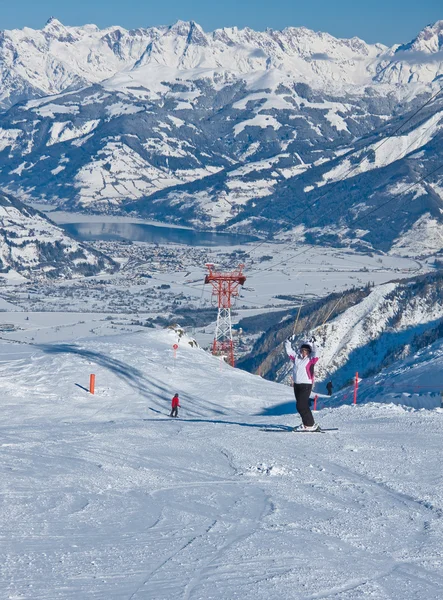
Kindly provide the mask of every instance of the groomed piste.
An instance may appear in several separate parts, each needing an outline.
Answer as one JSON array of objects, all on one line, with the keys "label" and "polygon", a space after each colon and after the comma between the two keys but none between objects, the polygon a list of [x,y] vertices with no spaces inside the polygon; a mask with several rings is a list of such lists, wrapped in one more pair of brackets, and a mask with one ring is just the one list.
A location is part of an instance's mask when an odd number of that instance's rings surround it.
[{"label": "groomed piste", "polygon": [[[324,427],[340,429],[327,434],[275,435],[261,429],[284,430],[298,423],[291,389],[232,368],[181,338],[175,360],[172,346],[178,339],[173,331],[156,331],[38,345],[3,343],[0,347],[0,388],[3,401],[0,437],[1,495],[0,597],[17,600],[147,600],[203,599],[282,600],[332,598],[336,600],[440,600],[443,596],[443,559],[441,551],[443,528],[443,488],[441,472],[442,409],[416,409],[373,396],[368,403],[363,394],[357,407],[342,402],[339,393],[331,399],[331,406],[317,411],[316,418]],[[170,401],[175,391],[180,393],[179,419],[169,419]],[[441,360],[437,351],[428,365],[418,365],[422,377]],[[88,393],[89,374],[96,374],[95,395]]]}]

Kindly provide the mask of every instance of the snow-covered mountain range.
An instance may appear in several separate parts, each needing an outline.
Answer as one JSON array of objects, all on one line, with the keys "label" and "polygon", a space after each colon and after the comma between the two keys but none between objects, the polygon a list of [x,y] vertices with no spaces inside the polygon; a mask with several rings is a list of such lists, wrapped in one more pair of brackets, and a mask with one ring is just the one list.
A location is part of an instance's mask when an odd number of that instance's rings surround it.
[{"label": "snow-covered mountain range", "polygon": [[[442,99],[438,94],[443,68],[443,20],[424,29],[413,42],[388,48],[380,44],[370,45],[357,38],[342,40],[303,28],[287,28],[281,31],[228,28],[207,33],[194,22],[178,22],[172,26],[127,31],[117,26],[100,31],[96,26],[66,27],[54,18],[40,31],[29,29],[2,32],[0,43],[0,78],[4,111],[0,116],[0,187],[24,200],[37,198],[69,209],[108,212],[129,211],[145,217],[188,224],[199,228],[217,227],[273,234],[302,225],[303,236],[321,243],[353,243],[360,247],[409,250],[407,235],[411,229],[434,233],[427,250],[435,250],[440,240],[441,171],[420,180],[439,163]],[[400,202],[419,199],[382,231],[387,212],[382,210],[362,225],[355,221],[396,196]],[[437,95],[424,109],[414,114],[433,95]]]},{"label": "snow-covered mountain range", "polygon": [[344,84],[369,84],[375,80],[381,83],[431,82],[442,73],[442,21],[426,28],[410,43],[389,48],[381,44],[368,44],[358,38],[337,39],[327,33],[315,32],[303,27],[288,27],[281,31],[269,29],[260,33],[251,29],[225,28],[206,33],[197,23],[179,21],[170,26],[142,28],[129,31],[117,26],[101,30],[93,24],[80,27],[68,27],[52,17],[41,31],[26,27],[22,30],[2,31],[0,42],[2,102],[5,107],[31,97],[61,93],[67,89],[101,82],[120,73],[129,80],[131,72],[141,75],[139,67],[164,67],[169,72],[174,69],[178,71],[207,70],[215,72],[229,71],[233,77],[276,69],[293,74],[299,81],[322,87],[335,81],[339,88]]}]

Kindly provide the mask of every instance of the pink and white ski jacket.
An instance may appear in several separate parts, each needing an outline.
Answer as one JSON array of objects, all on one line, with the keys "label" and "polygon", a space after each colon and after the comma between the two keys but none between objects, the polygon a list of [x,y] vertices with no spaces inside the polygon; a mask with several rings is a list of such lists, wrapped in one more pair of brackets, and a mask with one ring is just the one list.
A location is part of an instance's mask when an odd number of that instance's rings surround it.
[{"label": "pink and white ski jacket", "polygon": [[293,384],[313,384],[314,377],[313,376],[313,368],[319,359],[318,351],[314,343],[309,342],[309,346],[311,346],[312,350],[311,354],[307,357],[303,357],[300,351],[296,352],[292,348],[290,340],[287,340],[285,344],[285,349],[290,359],[294,363],[292,376],[293,376]]}]

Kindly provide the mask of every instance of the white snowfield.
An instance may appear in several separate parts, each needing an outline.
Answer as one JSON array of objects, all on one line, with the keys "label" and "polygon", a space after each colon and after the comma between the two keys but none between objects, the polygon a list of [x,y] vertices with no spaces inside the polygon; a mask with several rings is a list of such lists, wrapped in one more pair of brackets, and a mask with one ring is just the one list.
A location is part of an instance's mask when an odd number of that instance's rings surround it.
[{"label": "white snowfield", "polygon": [[[443,596],[443,558],[440,547],[443,532],[442,437],[442,410],[417,410],[375,403],[355,407],[345,406],[321,410],[316,417],[323,426],[340,428],[324,434],[293,434],[288,428],[297,423],[291,389],[232,368],[181,340],[175,362],[171,345],[177,341],[175,332],[153,332],[36,346],[12,343],[0,345],[0,388],[2,393],[0,598],[13,600],[160,600],[237,599],[440,600]],[[170,400],[175,391],[180,393],[180,419],[169,419]],[[89,373],[96,373],[96,395],[87,393]]]},{"label": "white snowfield", "polygon": [[335,168],[323,175],[323,180],[317,185],[320,187],[328,183],[338,181],[365,172],[391,164],[409,154],[411,154],[423,147],[440,131],[443,118],[443,111],[435,114],[429,119],[410,133],[406,135],[401,135],[383,140],[383,145],[379,141],[365,148],[364,152],[372,151],[374,155],[372,162],[367,158],[363,156],[363,151],[357,151],[353,156],[353,160],[355,165],[356,158],[360,161],[354,169],[351,163],[351,159],[347,158]]}]

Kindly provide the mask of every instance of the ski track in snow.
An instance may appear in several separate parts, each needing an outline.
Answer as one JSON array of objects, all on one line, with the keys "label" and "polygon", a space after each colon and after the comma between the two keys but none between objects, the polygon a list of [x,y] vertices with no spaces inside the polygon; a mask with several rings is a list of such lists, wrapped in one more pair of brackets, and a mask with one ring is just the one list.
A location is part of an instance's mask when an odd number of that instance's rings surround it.
[{"label": "ski track in snow", "polygon": [[[207,600],[329,599],[343,600],[440,600],[443,596],[443,560],[440,549],[443,530],[443,479],[441,473],[442,411],[407,410],[393,405],[344,406],[320,410],[317,419],[326,427],[339,427],[339,431],[320,435],[273,435],[260,430],[264,427],[288,427],[299,421],[295,415],[263,416],[259,414],[292,398],[291,389],[227,367],[203,352],[181,344],[174,369],[170,365],[172,332],[156,332],[80,341],[74,346],[13,347],[7,344],[0,346],[0,387],[4,399],[0,443],[1,495],[0,598],[27,600]],[[92,369],[97,375],[97,391],[94,397],[78,387]],[[178,420],[168,419],[169,403],[174,392],[179,390],[182,406]]]}]

